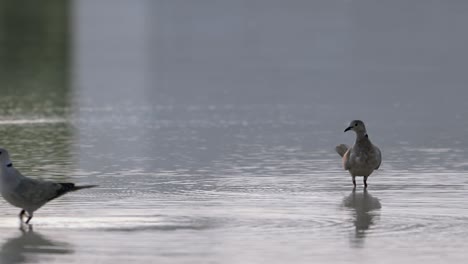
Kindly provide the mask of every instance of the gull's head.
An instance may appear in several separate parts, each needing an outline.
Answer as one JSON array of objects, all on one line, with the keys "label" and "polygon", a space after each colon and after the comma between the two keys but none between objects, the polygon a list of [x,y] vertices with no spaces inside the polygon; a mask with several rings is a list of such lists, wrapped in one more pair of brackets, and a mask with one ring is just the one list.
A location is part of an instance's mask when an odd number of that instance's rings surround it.
[{"label": "gull's head", "polygon": [[13,166],[11,161],[10,158],[9,154],[7,150],[3,148],[0,148],[0,166],[3,167],[11,167]]},{"label": "gull's head", "polygon": [[345,132],[352,130],[358,134],[364,134],[366,133],[366,129],[363,121],[359,120],[352,120],[349,125],[344,131]]}]

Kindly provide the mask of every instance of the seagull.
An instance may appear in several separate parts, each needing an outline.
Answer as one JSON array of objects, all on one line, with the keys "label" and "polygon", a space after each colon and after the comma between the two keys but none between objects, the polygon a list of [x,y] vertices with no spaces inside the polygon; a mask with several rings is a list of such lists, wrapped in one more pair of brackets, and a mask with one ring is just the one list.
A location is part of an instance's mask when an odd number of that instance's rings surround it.
[{"label": "seagull", "polygon": [[95,187],[98,185],[87,185],[77,186],[73,183],[59,183],[29,178],[22,175],[13,165],[10,159],[8,151],[0,147],[0,192],[4,199],[13,206],[21,208],[19,216],[21,223],[23,223],[23,217],[27,217],[26,223],[28,225],[33,216],[33,213],[48,202],[69,192],[89,188]]},{"label": "seagull", "polygon": [[364,124],[362,120],[353,120],[350,124],[344,131],[345,132],[352,130],[356,133],[356,140],[354,145],[350,148],[347,145],[343,144],[338,145],[335,149],[338,154],[342,157],[343,165],[344,169],[349,171],[352,177],[352,181],[355,188],[356,186],[355,176],[364,176],[364,185],[367,189],[367,178],[371,175],[373,171],[379,169],[382,158],[380,149],[371,143]]}]

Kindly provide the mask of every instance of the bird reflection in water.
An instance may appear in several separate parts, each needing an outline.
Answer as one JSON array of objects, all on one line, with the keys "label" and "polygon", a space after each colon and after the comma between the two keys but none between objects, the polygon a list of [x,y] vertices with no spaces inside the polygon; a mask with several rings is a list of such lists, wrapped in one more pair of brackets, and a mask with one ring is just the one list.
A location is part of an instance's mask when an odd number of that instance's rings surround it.
[{"label": "bird reflection in water", "polygon": [[344,198],[343,203],[344,207],[351,209],[354,213],[353,218],[353,223],[355,227],[355,231],[354,235],[351,239],[351,246],[356,247],[362,247],[363,245],[367,230],[373,225],[375,224],[374,217],[379,214],[373,211],[381,208],[381,204],[378,198],[376,198],[369,194],[365,188],[363,191],[364,192],[356,193],[355,188],[349,195]]},{"label": "bird reflection in water", "polygon": [[0,263],[5,264],[28,263],[37,263],[41,260],[53,259],[55,255],[61,255],[72,254],[73,252],[69,244],[62,242],[52,240],[30,229],[20,228],[21,231],[19,235],[8,239],[4,242],[0,249]]}]

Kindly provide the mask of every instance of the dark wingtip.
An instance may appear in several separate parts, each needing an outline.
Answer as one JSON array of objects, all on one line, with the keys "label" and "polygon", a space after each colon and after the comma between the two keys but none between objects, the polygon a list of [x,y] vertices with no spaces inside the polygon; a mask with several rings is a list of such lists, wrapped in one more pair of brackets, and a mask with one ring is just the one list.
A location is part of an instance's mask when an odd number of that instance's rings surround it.
[{"label": "dark wingtip", "polygon": [[56,196],[50,197],[52,198],[48,200],[51,200],[57,198],[65,194],[66,193],[79,190],[82,189],[97,187],[99,185],[85,185],[77,186],[73,183],[57,183],[61,186],[60,187],[55,195]]},{"label": "dark wingtip", "polygon": [[79,186],[74,186],[74,190],[77,190],[91,188],[97,187],[100,185],[81,185]]},{"label": "dark wingtip", "polygon": [[75,184],[71,183],[58,183],[60,187],[57,191],[55,195],[50,198],[49,201],[59,197],[69,192],[74,190],[75,186]]},{"label": "dark wingtip", "polygon": [[61,187],[61,191],[66,192],[71,191],[75,188],[75,184],[73,183],[59,183]]}]

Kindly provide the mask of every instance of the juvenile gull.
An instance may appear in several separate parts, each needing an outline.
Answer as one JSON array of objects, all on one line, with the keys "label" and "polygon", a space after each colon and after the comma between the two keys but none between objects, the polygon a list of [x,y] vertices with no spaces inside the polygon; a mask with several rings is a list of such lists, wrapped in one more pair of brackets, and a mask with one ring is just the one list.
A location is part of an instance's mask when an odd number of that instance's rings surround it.
[{"label": "juvenile gull", "polygon": [[381,152],[379,148],[371,143],[364,124],[361,120],[353,120],[350,124],[344,131],[345,132],[351,130],[356,133],[356,140],[354,145],[350,148],[346,144],[341,144],[336,147],[336,151],[342,158],[344,169],[349,171],[352,177],[354,188],[356,185],[355,176],[364,176],[364,184],[367,188],[367,179],[373,171],[379,169],[381,162]]},{"label": "juvenile gull", "polygon": [[19,215],[21,222],[23,222],[23,216],[27,215],[26,225],[32,218],[34,212],[48,202],[63,195],[68,192],[82,189],[95,187],[97,185],[90,185],[76,186],[72,183],[58,183],[34,179],[23,176],[19,171],[14,168],[11,161],[7,150],[0,148],[0,192],[4,199],[11,204],[22,209]]}]

